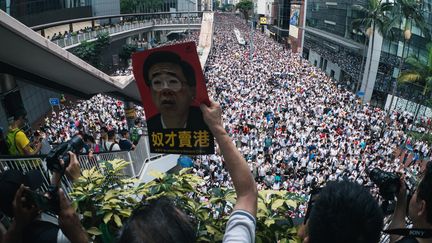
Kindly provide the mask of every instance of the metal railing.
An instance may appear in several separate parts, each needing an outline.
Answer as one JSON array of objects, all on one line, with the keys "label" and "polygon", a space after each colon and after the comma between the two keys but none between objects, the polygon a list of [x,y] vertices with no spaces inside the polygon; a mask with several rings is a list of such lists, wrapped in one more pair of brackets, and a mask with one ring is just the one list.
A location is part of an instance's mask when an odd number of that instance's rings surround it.
[{"label": "metal railing", "polygon": [[184,19],[172,18],[168,18],[164,19],[142,20],[141,21],[127,22],[119,24],[112,26],[100,27],[99,29],[87,32],[75,34],[71,34],[62,38],[51,41],[63,48],[74,45],[79,44],[83,41],[87,41],[96,39],[99,34],[105,33],[109,33],[111,35],[118,33],[144,28],[150,28],[161,27],[167,25],[181,24],[188,25],[184,27],[187,28],[189,24],[201,24],[201,18],[188,18]]},{"label": "metal railing", "polygon": [[[125,175],[135,178],[139,177],[142,172],[144,167],[147,162],[165,156],[161,154],[153,154],[149,152],[148,140],[146,136],[142,136],[139,141],[135,150],[129,151],[118,151],[114,152],[98,153],[91,156],[87,155],[79,155],[78,158],[81,170],[87,170],[95,167],[103,173],[103,169],[100,165],[101,162],[117,159],[122,159],[130,163],[124,170]],[[18,158],[14,156],[0,156],[0,173],[10,169],[20,170],[24,173],[34,170],[40,171],[43,177],[43,184],[41,187],[41,191],[46,191],[51,183],[50,180],[52,173],[46,168],[45,156],[29,156],[25,158]],[[62,189],[68,194],[72,189],[72,183],[65,175],[62,179]]]}]

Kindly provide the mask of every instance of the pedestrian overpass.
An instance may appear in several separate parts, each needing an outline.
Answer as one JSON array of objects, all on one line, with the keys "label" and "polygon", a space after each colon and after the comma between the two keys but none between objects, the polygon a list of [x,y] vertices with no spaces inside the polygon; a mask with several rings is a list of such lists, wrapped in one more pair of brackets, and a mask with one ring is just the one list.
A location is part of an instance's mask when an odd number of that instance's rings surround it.
[{"label": "pedestrian overpass", "polygon": [[[39,33],[11,17],[4,12],[0,10],[0,43],[3,48],[0,54],[0,73],[5,73],[15,76],[20,77],[27,82],[40,86],[73,95],[81,98],[87,99],[96,94],[102,93],[118,97],[140,104],[141,100],[136,83],[132,75],[111,77],[67,51],[66,47],[72,45],[64,45],[65,48],[49,40]],[[176,166],[178,155],[172,155],[150,154],[147,136],[141,138],[138,148],[133,151],[125,151],[110,153],[101,153],[92,158],[85,156],[80,156],[80,162],[83,168],[96,167],[99,161],[120,158],[131,162],[125,173],[144,182],[151,180],[150,171],[155,170],[165,172]],[[186,24],[190,28],[201,28],[198,50],[203,69],[212,48],[213,26],[213,12],[204,12],[200,19],[201,23],[177,23],[170,19],[151,22],[151,28],[162,30],[167,29],[186,28]],[[0,156],[0,171],[13,168],[25,171],[32,169],[44,169],[39,166],[44,161],[43,157],[37,156],[22,158]],[[109,33],[114,36],[118,35],[135,34],[134,31],[142,31],[149,22],[137,22],[121,27],[109,27],[114,29]]]},{"label": "pedestrian overpass", "polygon": [[[4,47],[0,53],[0,73],[6,73],[23,78],[36,85],[59,91],[82,98],[87,99],[96,94],[101,93],[123,98],[138,103],[141,101],[139,93],[133,77],[112,77],[95,68],[69,52],[63,47],[49,40],[34,30],[26,26],[0,10],[0,44]],[[211,49],[211,43],[213,31],[213,25],[193,23],[173,23],[169,18],[167,23],[154,21],[151,27],[159,30],[168,29],[192,28],[201,28],[200,41],[199,47],[202,53],[207,53],[204,59],[200,57],[203,67]],[[121,27],[112,27],[112,36],[133,35],[147,26],[144,21]],[[203,15],[206,22],[213,19],[213,12],[204,12]],[[69,42],[69,40],[63,40],[63,42]],[[72,43],[66,43],[65,47],[70,45],[66,45]]]}]

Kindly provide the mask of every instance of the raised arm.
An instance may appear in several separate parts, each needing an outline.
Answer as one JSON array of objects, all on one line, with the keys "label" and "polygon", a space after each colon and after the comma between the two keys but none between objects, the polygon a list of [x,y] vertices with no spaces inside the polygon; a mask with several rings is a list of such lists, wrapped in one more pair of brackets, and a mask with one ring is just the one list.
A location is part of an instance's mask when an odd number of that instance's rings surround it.
[{"label": "raised arm", "polygon": [[225,130],[222,123],[222,117],[221,119],[222,112],[219,104],[211,101],[210,108],[202,104],[201,109],[203,113],[204,120],[207,124],[215,137],[225,161],[225,165],[232,179],[235,189],[237,197],[236,203],[234,209],[237,210],[245,210],[255,217],[257,209],[257,190],[256,185],[246,161],[235,146]]},{"label": "raised arm", "polygon": [[[389,226],[388,225],[388,229],[405,228],[405,223],[407,204],[407,190],[404,179],[401,179],[401,185],[400,190],[397,196],[396,206],[395,210],[393,214],[392,220]],[[401,238],[401,236],[397,235],[390,235],[390,243],[391,243],[395,242]]]}]

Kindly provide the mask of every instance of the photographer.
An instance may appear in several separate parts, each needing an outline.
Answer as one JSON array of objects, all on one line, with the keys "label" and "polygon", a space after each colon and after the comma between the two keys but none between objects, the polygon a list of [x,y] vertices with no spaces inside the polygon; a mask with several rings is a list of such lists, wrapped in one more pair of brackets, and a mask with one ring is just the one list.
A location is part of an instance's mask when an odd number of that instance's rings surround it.
[{"label": "photographer", "polygon": [[318,194],[311,195],[305,220],[304,228],[299,230],[298,236],[302,238],[304,243],[367,243],[378,243],[380,238],[382,227],[383,229],[383,214],[378,204],[367,189],[355,183],[346,181],[328,182],[326,186],[318,192]]},{"label": "photographer", "polygon": [[[391,224],[389,225],[388,229],[399,229],[407,227],[405,219],[407,215],[406,213],[408,205],[408,217],[412,220],[412,229],[432,230],[432,162],[428,162],[422,178],[412,197],[408,203],[407,197],[407,190],[404,179],[401,179],[401,187],[397,197],[397,201]],[[427,238],[413,237],[412,232],[408,235],[403,236],[395,234],[392,234],[390,238],[390,243],[419,243],[432,242],[432,238]]]},{"label": "photographer", "polygon": [[[0,197],[0,208],[3,213],[14,219],[7,232],[2,238],[4,242],[57,242],[61,243],[74,242],[88,242],[87,234],[82,228],[78,216],[68,200],[65,196],[62,189],[57,190],[58,201],[52,200],[38,200],[37,195],[35,197],[35,191],[42,185],[43,181],[42,174],[38,171],[30,171],[25,174],[16,170],[7,170],[0,174],[0,189],[2,192],[2,197]],[[79,164],[77,158],[73,153],[69,152],[70,158],[70,164],[65,170],[65,174],[72,180],[77,179],[80,174]],[[61,176],[55,171],[52,178],[53,185],[59,185]],[[46,208],[50,208],[53,206],[58,208],[58,217],[46,212]],[[41,201],[50,204],[54,202],[58,205],[39,205]],[[40,195],[39,197],[43,197],[47,196]]]},{"label": "photographer", "polygon": [[8,150],[9,155],[20,155],[18,156],[26,155],[26,156],[38,154],[42,147],[42,141],[38,136],[34,142],[33,140],[33,146],[32,144],[22,128],[26,126],[27,122],[27,112],[23,109],[18,109],[13,116],[13,120],[10,125],[9,130],[6,136],[6,139]]}]

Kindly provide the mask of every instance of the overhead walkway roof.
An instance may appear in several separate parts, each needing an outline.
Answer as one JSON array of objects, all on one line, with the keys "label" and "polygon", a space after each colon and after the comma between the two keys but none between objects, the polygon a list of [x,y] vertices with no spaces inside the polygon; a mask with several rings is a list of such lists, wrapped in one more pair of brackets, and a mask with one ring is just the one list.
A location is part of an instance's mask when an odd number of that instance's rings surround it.
[{"label": "overhead walkway roof", "polygon": [[0,10],[0,45],[3,49],[0,53],[0,72],[4,73],[8,73],[22,78],[37,85],[64,91],[81,97],[86,98],[98,93],[115,93],[126,97],[134,101],[140,101],[140,97],[135,82],[129,80],[115,79],[95,68],[79,58],[48,40],[4,12]]},{"label": "overhead walkway roof", "polygon": [[[0,73],[8,73],[21,78],[33,84],[61,91],[83,98],[89,98],[95,94],[100,93],[110,94],[114,96],[122,97],[140,104],[141,98],[136,84],[133,75],[125,76],[110,76],[95,68],[76,56],[52,42],[0,10],[0,43],[2,50],[0,53]],[[201,30],[205,35],[201,32],[200,41],[200,47],[204,52],[200,58],[203,67],[211,48],[211,42],[213,31],[213,17],[212,13],[207,13],[205,31]]]}]

